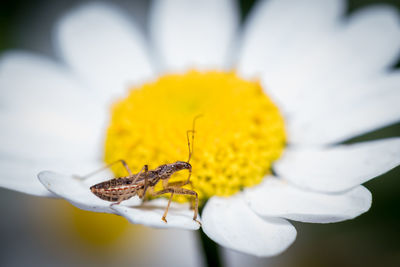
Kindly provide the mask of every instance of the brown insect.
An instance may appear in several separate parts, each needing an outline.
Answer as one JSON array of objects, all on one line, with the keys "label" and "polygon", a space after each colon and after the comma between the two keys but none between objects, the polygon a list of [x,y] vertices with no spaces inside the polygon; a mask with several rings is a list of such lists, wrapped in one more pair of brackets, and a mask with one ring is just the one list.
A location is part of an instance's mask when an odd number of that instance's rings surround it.
[{"label": "brown insect", "polygon": [[[149,170],[148,165],[145,165],[138,174],[133,174],[124,160],[119,160],[108,165],[103,168],[88,175],[86,177],[90,176],[117,163],[121,162],[127,171],[129,175],[124,177],[114,178],[110,180],[96,184],[90,187],[91,192],[100,198],[107,201],[114,202],[112,205],[117,205],[126,200],[134,196],[138,195],[140,199],[144,198],[147,192],[152,196],[157,196],[169,193],[171,194],[166,208],[162,218],[163,222],[167,222],[166,217],[174,194],[194,196],[195,200],[193,221],[194,220],[199,223],[196,219],[198,214],[198,195],[195,191],[183,188],[182,186],[189,184],[192,171],[192,165],[189,163],[193,152],[193,148],[195,128],[195,120],[201,116],[196,116],[193,121],[192,130],[187,130],[187,138],[189,153],[187,162],[179,161],[173,163],[161,165],[155,169]],[[188,178],[184,181],[169,183],[169,180],[174,173],[186,169],[189,171]],[[164,189],[156,192],[153,191],[154,187],[161,181]],[[190,146],[189,133],[192,133],[192,147]]]}]

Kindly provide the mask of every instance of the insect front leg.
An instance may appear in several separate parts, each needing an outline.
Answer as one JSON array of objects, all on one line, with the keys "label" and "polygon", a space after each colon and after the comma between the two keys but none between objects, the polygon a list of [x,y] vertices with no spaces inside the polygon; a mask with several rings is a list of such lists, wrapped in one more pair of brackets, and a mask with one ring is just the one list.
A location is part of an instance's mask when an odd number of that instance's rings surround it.
[{"label": "insect front leg", "polygon": [[153,196],[158,196],[167,193],[171,193],[168,204],[162,217],[163,222],[167,222],[166,217],[174,194],[195,196],[195,204],[193,220],[194,220],[200,224],[201,223],[195,219],[197,219],[198,211],[198,195],[195,191],[183,188],[169,187],[157,192],[154,192]]},{"label": "insect front leg", "polygon": [[184,185],[191,183],[190,180],[192,172],[192,171],[191,167],[189,170],[188,168],[189,174],[185,184]]}]

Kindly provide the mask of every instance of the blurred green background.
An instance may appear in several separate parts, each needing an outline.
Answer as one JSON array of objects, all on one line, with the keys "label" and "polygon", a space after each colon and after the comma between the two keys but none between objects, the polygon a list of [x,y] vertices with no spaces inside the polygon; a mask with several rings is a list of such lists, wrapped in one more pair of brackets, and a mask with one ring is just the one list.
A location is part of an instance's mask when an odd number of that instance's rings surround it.
[{"label": "blurred green background", "polygon": [[[120,221],[116,222],[131,231],[126,238],[133,238],[135,242],[108,240],[111,245],[80,245],[81,239],[72,237],[68,232],[60,233],[68,224],[63,220],[70,220],[68,216],[56,219],[49,213],[66,204],[55,201],[49,204],[48,201],[6,190],[0,188],[0,211],[1,215],[0,226],[0,266],[63,266],[91,264],[108,265],[113,264],[139,266],[150,262],[131,260],[129,250],[137,250],[135,244],[146,242],[144,253],[148,257],[156,257],[168,247],[169,241],[160,241],[160,237],[169,240],[182,232],[167,233],[138,226],[132,226]],[[225,261],[230,265],[239,266],[246,264],[250,266],[400,266],[400,166],[364,185],[373,193],[373,203],[370,211],[354,220],[332,224],[309,224],[293,222],[298,231],[297,241],[285,252],[279,256],[268,259],[261,259],[229,251],[224,252]],[[80,3],[80,1],[50,1],[46,0],[16,1],[4,1],[0,2],[0,51],[11,49],[25,49],[55,57],[51,44],[51,32],[54,21],[68,9]],[[188,260],[174,261],[165,256],[165,266],[172,262],[177,266],[186,264],[201,266],[200,252],[183,252],[183,247],[194,250],[200,249],[197,243],[184,238],[181,244],[174,243],[176,257],[192,257]],[[145,24],[149,1],[114,1],[129,10],[141,24]],[[396,136],[400,136],[400,123],[350,140],[354,142]],[[348,13],[372,4],[388,4],[400,10],[400,0],[349,0]],[[256,1],[240,0],[243,19]],[[103,232],[109,231],[113,222],[107,222],[97,230]],[[126,261],[113,261],[115,254],[127,257]],[[43,218],[54,224],[54,229],[43,223]],[[190,240],[196,240],[192,234],[185,233]],[[9,253],[14,253],[17,260],[13,261]],[[91,220],[102,220],[103,217],[91,217]],[[77,250],[81,250],[86,256],[77,255]],[[39,257],[49,257],[44,261],[40,261]],[[37,245],[38,250],[29,251]],[[120,249],[128,244],[129,249]],[[47,249],[39,253],[39,249]],[[399,68],[399,63],[393,68]],[[114,232],[107,233],[112,236]],[[64,242],[69,244],[59,244]]]}]

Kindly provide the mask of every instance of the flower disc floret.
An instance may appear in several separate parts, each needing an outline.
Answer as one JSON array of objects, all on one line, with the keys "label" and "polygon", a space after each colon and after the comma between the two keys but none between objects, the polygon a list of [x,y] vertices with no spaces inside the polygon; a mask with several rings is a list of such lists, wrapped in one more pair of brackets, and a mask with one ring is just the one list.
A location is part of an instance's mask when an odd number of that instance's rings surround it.
[{"label": "flower disc floret", "polygon": [[[180,160],[185,162],[188,158],[187,131],[192,129],[193,119],[198,115],[202,115],[196,122],[194,145],[194,152],[190,162],[193,166],[192,185],[185,186],[196,191],[203,202],[212,196],[230,196],[242,189],[260,183],[264,176],[270,173],[272,162],[279,158],[284,148],[286,139],[283,119],[276,105],[267,97],[258,81],[248,81],[241,78],[234,72],[209,71],[209,72],[189,71],[183,74],[167,74],[157,80],[132,89],[127,97],[118,101],[113,105],[111,120],[107,133],[105,147],[105,161],[109,163],[119,159],[125,159],[134,172],[138,172],[146,164],[153,168],[166,163],[170,163]],[[173,176],[169,182],[181,181],[187,178],[187,172],[181,171]],[[117,177],[126,176],[126,171],[118,165],[113,168]],[[186,197],[179,197],[175,199],[184,201]]]}]

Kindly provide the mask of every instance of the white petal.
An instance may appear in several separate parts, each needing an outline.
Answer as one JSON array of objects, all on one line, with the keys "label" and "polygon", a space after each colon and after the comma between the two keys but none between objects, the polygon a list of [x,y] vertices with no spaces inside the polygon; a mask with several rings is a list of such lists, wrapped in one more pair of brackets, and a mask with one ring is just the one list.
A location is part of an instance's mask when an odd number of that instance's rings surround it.
[{"label": "white petal", "polygon": [[190,68],[212,69],[225,67],[229,50],[238,25],[238,15],[237,8],[234,1],[228,0],[221,0],[217,1],[211,0],[198,1],[190,0],[160,0],[153,3],[151,12],[150,31],[153,43],[159,53],[161,62],[168,71],[175,71]]},{"label": "white petal", "polygon": [[344,93],[336,98],[332,97],[328,100],[315,105],[316,110],[305,113],[297,118],[293,118],[288,125],[289,142],[293,144],[331,144],[347,140],[353,137],[400,121],[400,92],[399,88],[400,82],[400,72],[389,75],[385,75],[385,77],[371,81],[363,86],[353,86],[353,93],[350,92]]},{"label": "white petal", "polygon": [[102,113],[102,107],[98,105],[93,105],[89,95],[63,67],[45,58],[28,53],[18,52],[10,52],[2,56],[0,63],[0,104],[2,108],[0,115],[0,123],[2,130],[2,137],[0,141],[0,153],[4,155],[35,160],[42,159],[62,159],[74,157],[78,160],[85,158],[96,158],[99,154],[99,148],[102,141],[102,126],[105,120],[105,109]]},{"label": "white petal", "polygon": [[258,1],[246,23],[243,36],[243,41],[239,63],[240,70],[249,75],[256,75],[265,72],[273,71],[274,67],[279,66],[281,60],[284,59],[288,52],[297,51],[305,44],[311,45],[325,31],[332,31],[339,17],[343,11],[344,7],[343,1],[306,0],[304,1],[280,0],[272,0],[268,1]]},{"label": "white petal", "polygon": [[12,190],[32,195],[44,197],[57,197],[49,191],[40,183],[36,177],[36,174],[41,170],[38,164],[27,162],[23,162],[15,160],[0,160],[0,187],[6,188]]},{"label": "white petal", "polygon": [[275,218],[262,219],[253,212],[245,203],[240,194],[229,198],[212,197],[207,203],[203,211],[202,216],[203,221],[202,226],[205,233],[212,239],[220,245],[242,252],[258,256],[271,256],[276,255],[282,252],[294,242],[296,235],[296,230],[289,222],[283,219]]},{"label": "white petal", "polygon": [[337,222],[354,218],[365,212],[370,208],[372,199],[371,194],[365,187],[359,186],[343,193],[335,194],[319,193],[300,189],[274,177],[266,177],[265,181],[260,185],[254,188],[245,190],[245,197],[251,209],[261,216],[280,217],[303,222],[320,223],[328,223]]},{"label": "white petal", "polygon": [[303,110],[311,110],[315,112],[314,106],[315,102],[325,103],[336,97],[353,90],[352,87],[377,76],[388,69],[399,57],[400,49],[400,26],[398,13],[395,9],[383,6],[376,6],[359,11],[352,16],[342,29],[326,40],[322,41],[317,49],[310,54],[299,56],[287,71],[286,76],[292,76],[291,73],[297,73],[299,68],[307,71],[296,76],[279,87],[296,88],[298,93],[292,94],[293,103],[287,103],[296,116],[303,116],[307,118],[308,114],[302,114]]},{"label": "white petal", "polygon": [[[81,180],[68,175],[64,175],[49,171],[43,171],[38,174],[38,177],[41,183],[50,191],[60,197],[65,199],[75,206],[81,209],[91,211],[98,212],[111,213],[115,213],[113,209],[111,209],[111,203],[103,200],[94,195],[90,190],[90,186]],[[134,197],[124,202],[123,201],[124,205],[138,205],[141,201],[136,197]]]},{"label": "white petal", "polygon": [[319,48],[322,42],[336,31],[339,19],[345,8],[344,1],[332,1],[310,0],[302,1],[280,0],[272,0],[268,1],[258,1],[247,21],[245,27],[239,61],[239,72],[247,77],[261,76],[265,82],[265,88],[284,109],[290,108],[285,104],[297,101],[293,93],[300,85],[291,86],[291,80],[298,81],[308,73],[313,73],[314,69],[302,68],[301,63],[303,58],[309,59],[309,55]]},{"label": "white petal", "polygon": [[163,215],[168,202],[168,200],[163,198],[159,198],[145,203],[143,205],[135,207],[129,207],[125,205],[117,205],[111,206],[118,214],[127,218],[131,223],[136,224],[141,224],[152,227],[159,228],[175,228],[179,229],[196,230],[200,228],[200,224],[192,219],[193,217],[193,211],[189,209],[189,205],[180,204],[172,202],[167,215],[167,224],[161,219]]},{"label": "white petal", "polygon": [[326,192],[340,192],[352,188],[386,172],[400,164],[400,138],[390,138],[380,140],[333,147],[303,149],[305,148],[288,148],[280,160],[273,166],[278,175],[303,188],[311,189]]},{"label": "white petal", "polygon": [[107,99],[114,97],[122,93],[134,84],[141,83],[153,75],[153,72],[144,38],[135,25],[124,15],[122,11],[108,4],[100,3],[93,3],[84,5],[77,9],[69,13],[59,21],[56,30],[56,41],[57,47],[61,55],[68,64],[85,80]]},{"label": "white petal", "polygon": [[[356,84],[366,80],[383,71],[395,61],[400,51],[400,35],[399,18],[396,11],[392,8],[375,6],[355,13],[346,23],[338,24],[327,10],[320,9],[321,21],[325,13],[332,23],[324,30],[312,32],[313,26],[306,25],[305,29],[297,30],[299,38],[288,38],[283,41],[278,41],[274,47],[283,47],[281,53],[276,49],[268,53],[261,53],[267,55],[272,55],[268,58],[260,57],[260,51],[269,47],[261,45],[259,49],[248,49],[254,53],[253,58],[260,63],[258,65],[250,61],[242,69],[246,72],[253,69],[253,73],[260,75],[264,86],[286,113],[292,116],[302,116],[307,119],[308,114],[302,114],[302,110],[308,110],[314,107],[315,102],[327,103],[335,95],[340,95]],[[314,16],[312,12],[306,11],[303,16]],[[255,68],[261,69],[257,65],[263,66],[262,71],[257,72]],[[320,6],[327,6],[325,2],[320,1]],[[266,27],[260,27],[260,32],[264,31]],[[298,1],[299,6],[304,3],[302,1]],[[294,23],[291,28],[297,28]],[[301,21],[296,24],[304,25]],[[269,20],[267,15],[264,20]],[[274,33],[270,38],[275,38]]]},{"label": "white petal", "polygon": [[[101,164],[95,161],[77,161],[74,157],[73,159],[59,160],[54,159],[50,160],[36,159],[26,159],[21,156],[19,158],[8,156],[7,159],[0,159],[0,186],[9,189],[32,195],[47,197],[58,197],[58,196],[49,191],[37,178],[37,174],[45,168],[51,168],[61,173],[75,173],[84,174],[89,173],[99,168]],[[87,180],[87,182],[92,183],[99,182],[98,179],[101,178],[96,176]]]},{"label": "white petal", "polygon": [[[400,31],[399,16],[394,8],[383,6],[375,6],[358,11],[352,15],[342,29],[324,44],[320,51],[315,52],[317,62],[309,61],[309,66],[315,67],[314,72],[318,72],[318,80],[310,79],[305,86],[329,84],[341,82],[338,77],[342,79],[351,80],[357,77],[368,77],[384,70],[396,61],[400,51]],[[314,88],[308,90],[313,90]]]},{"label": "white petal", "polygon": [[352,51],[352,56],[362,56],[364,57],[353,64],[358,68],[362,67],[372,72],[381,70],[391,66],[396,63],[400,53],[400,18],[397,10],[393,7],[381,5],[383,6],[373,6],[360,10],[350,17],[348,28],[346,29],[346,33],[349,39],[348,42],[356,45]]},{"label": "white petal", "polygon": [[[91,159],[95,160],[101,157],[99,152],[101,147],[100,134],[93,135],[91,140],[85,143],[85,137],[90,138],[89,133],[84,131],[79,131],[86,126],[71,120],[67,120],[61,116],[59,116],[55,113],[43,113],[36,111],[26,111],[26,114],[18,114],[7,112],[0,113],[0,125],[3,130],[2,135],[0,151],[0,155],[13,157],[22,159],[41,160],[69,160],[74,158],[77,162]],[[101,128],[96,130],[101,132]],[[77,136],[80,132],[82,136]]]},{"label": "white petal", "polygon": [[94,160],[98,157],[101,139],[101,125],[105,118],[100,111],[101,106],[93,106],[87,93],[63,67],[43,57],[23,52],[8,52],[1,57],[0,64],[0,101],[2,109],[0,115],[0,123],[2,130],[2,137],[0,141],[0,155],[8,160],[2,160],[0,169],[1,181],[1,186],[11,189],[30,194],[42,196],[54,196],[37,179],[37,172],[47,168],[61,170],[68,169],[77,172],[83,167],[85,167],[88,160]]},{"label": "white petal", "polygon": [[[9,110],[34,109],[49,111],[63,114],[78,120],[83,118],[87,119],[87,112],[97,113],[102,107],[94,106],[92,96],[69,71],[67,68],[43,56],[23,51],[9,51],[1,55],[0,62],[0,99],[2,107]],[[77,110],[76,106],[83,106]],[[97,108],[97,110],[92,111],[90,110]]]}]

